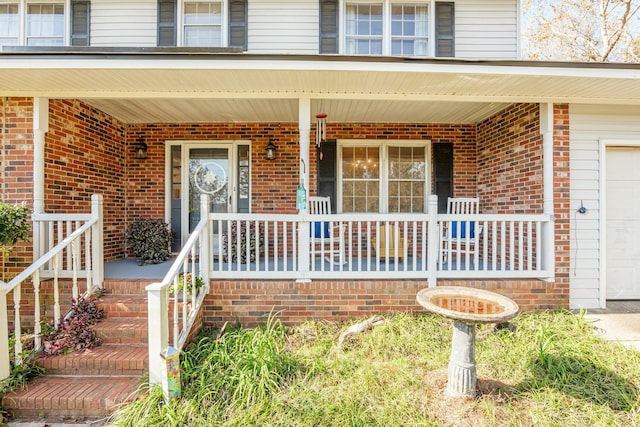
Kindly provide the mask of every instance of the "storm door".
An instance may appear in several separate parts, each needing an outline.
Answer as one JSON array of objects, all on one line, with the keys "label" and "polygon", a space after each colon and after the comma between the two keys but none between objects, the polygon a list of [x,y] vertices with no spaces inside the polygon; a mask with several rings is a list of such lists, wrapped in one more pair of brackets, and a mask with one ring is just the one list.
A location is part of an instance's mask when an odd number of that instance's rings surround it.
[{"label": "storm door", "polygon": [[[218,213],[248,212],[250,191],[249,184],[249,145],[233,143],[198,144],[175,145],[171,147],[172,182],[171,187],[171,223],[176,233],[176,239],[173,250],[178,251],[199,222],[202,215],[200,203],[201,194],[209,195],[209,212]],[[218,235],[222,230],[218,230],[214,224],[214,235]]]}]

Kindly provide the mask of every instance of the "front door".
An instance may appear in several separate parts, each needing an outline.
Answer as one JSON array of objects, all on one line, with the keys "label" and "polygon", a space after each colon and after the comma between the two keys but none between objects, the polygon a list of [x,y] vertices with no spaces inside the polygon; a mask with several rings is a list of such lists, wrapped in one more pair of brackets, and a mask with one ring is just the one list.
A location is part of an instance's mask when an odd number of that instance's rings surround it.
[{"label": "front door", "polygon": [[[209,213],[248,212],[249,202],[249,144],[234,142],[221,142],[219,143],[184,143],[171,146],[171,223],[176,235],[173,250],[178,252],[201,219],[201,195],[209,195]],[[221,230],[214,229],[214,234],[218,234]]]},{"label": "front door", "polygon": [[188,156],[183,183],[183,194],[188,194],[187,200],[183,200],[183,212],[188,215],[183,215],[183,230],[188,229],[189,235],[199,222],[201,217],[200,204],[201,195],[209,195],[209,211],[215,213],[224,213],[233,212],[232,206],[232,191],[234,187],[232,180],[233,175],[230,167],[233,163],[231,145],[216,144],[208,147],[187,147]]}]

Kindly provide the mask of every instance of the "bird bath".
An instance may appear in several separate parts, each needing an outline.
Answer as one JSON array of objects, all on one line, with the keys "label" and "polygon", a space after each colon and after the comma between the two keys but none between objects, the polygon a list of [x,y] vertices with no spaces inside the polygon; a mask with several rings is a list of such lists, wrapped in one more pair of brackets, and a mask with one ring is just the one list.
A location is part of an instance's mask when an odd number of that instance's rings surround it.
[{"label": "bird bath", "polygon": [[499,323],[504,322],[516,316],[519,311],[518,305],[509,298],[496,293],[480,289],[444,286],[424,289],[418,292],[417,297],[418,303],[429,311],[454,320],[454,324],[451,354],[448,369],[448,380],[445,392],[447,396],[456,397],[475,397],[477,380],[475,356],[475,325],[479,323]]}]

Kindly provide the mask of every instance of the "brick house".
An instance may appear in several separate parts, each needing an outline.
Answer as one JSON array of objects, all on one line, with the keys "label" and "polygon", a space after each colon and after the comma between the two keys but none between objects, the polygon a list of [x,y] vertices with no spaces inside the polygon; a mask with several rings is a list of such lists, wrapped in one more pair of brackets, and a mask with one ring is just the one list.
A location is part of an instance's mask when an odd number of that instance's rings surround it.
[{"label": "brick house", "polygon": [[[638,178],[630,173],[638,157],[639,85],[636,64],[539,63],[519,60],[520,6],[518,0],[397,2],[391,1],[188,1],[138,0],[133,2],[0,0],[0,75],[1,183],[4,202],[27,201],[34,209],[34,242],[19,249],[7,267],[15,275],[61,241],[66,233],[57,216],[76,214],[70,233],[86,220],[93,194],[101,194],[98,237],[77,251],[84,260],[100,242],[100,260],[80,261],[78,276],[102,287],[102,263],[129,257],[123,235],[135,217],[162,218],[178,232],[174,250],[210,285],[199,316],[209,326],[234,318],[251,325],[275,307],[285,322],[295,323],[310,317],[342,319],[378,311],[420,311],[414,297],[419,289],[442,284],[488,288],[513,298],[524,311],[605,306],[607,298],[638,298],[640,286],[619,279],[635,275],[633,231],[639,214],[627,205]],[[229,261],[228,229],[253,222],[264,240],[249,263]],[[473,254],[458,251],[471,243],[468,236],[457,236],[455,257],[441,257],[443,230],[457,222],[482,226]],[[298,208],[296,197],[301,182],[308,196],[330,196],[333,213],[323,219]],[[446,215],[447,197],[479,197],[480,215],[469,216]],[[380,226],[386,225],[387,241],[408,243],[393,259],[380,257]],[[151,291],[166,316],[166,290],[178,271]],[[309,239],[317,222],[339,232],[314,244]],[[326,138],[317,139],[319,113],[326,113]],[[169,328],[166,317],[149,321],[163,324],[165,340]],[[269,145],[275,146],[275,160],[265,158]],[[187,239],[196,232],[197,244]]]}]

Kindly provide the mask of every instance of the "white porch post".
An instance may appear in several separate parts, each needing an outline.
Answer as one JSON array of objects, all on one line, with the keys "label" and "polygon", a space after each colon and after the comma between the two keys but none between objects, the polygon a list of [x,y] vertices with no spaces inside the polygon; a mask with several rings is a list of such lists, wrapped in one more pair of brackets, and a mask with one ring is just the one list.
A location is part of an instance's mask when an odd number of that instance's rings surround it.
[{"label": "white porch post", "polygon": [[[35,214],[44,213],[44,170],[45,166],[44,162],[45,140],[45,136],[49,129],[48,125],[49,119],[49,98],[33,98],[33,210]],[[34,228],[33,233],[33,259],[36,260],[44,254],[44,250],[43,243],[40,238],[41,229]]]},{"label": "white porch post", "polygon": [[430,195],[428,198],[427,218],[428,216],[428,244],[427,248],[428,252],[427,276],[428,286],[431,288],[437,286],[437,267],[440,255],[441,247],[439,232],[439,227],[437,222],[438,208],[437,195]]},{"label": "white porch post", "polygon": [[540,129],[543,139],[543,198],[544,214],[549,215],[552,219],[552,221],[544,225],[543,240],[542,240],[544,251],[542,262],[542,269],[550,272],[554,276],[549,279],[554,281],[555,273],[555,242],[554,203],[554,179],[553,156],[554,146],[553,103],[540,103]]},{"label": "white porch post", "polygon": [[[311,111],[309,98],[301,98],[299,101],[299,129],[300,151],[300,182],[302,182],[307,193],[307,198],[309,195],[309,172],[310,164],[309,160],[310,154],[310,133],[311,121],[310,117]],[[308,280],[308,273],[310,269],[310,221],[302,221],[299,223],[298,246],[298,269],[301,275],[299,280]],[[304,217],[307,213],[306,206],[298,212]]]},{"label": "white porch post", "polygon": [[91,198],[91,209],[92,217],[97,217],[98,221],[92,228],[92,262],[93,268],[92,275],[93,285],[101,289],[103,288],[104,275],[104,255],[103,232],[103,196],[99,194],[93,194]]},{"label": "white porch post", "polygon": [[10,361],[9,338],[8,329],[9,331],[8,321],[8,317],[6,295],[5,283],[0,281],[1,288],[0,289],[0,380],[3,380],[9,377],[10,373]]},{"label": "white porch post", "polygon": [[161,283],[154,283],[146,287],[148,299],[148,338],[149,360],[149,384],[161,384],[162,380],[162,370],[163,360],[161,354],[164,349],[168,346],[168,288],[163,289]]}]

